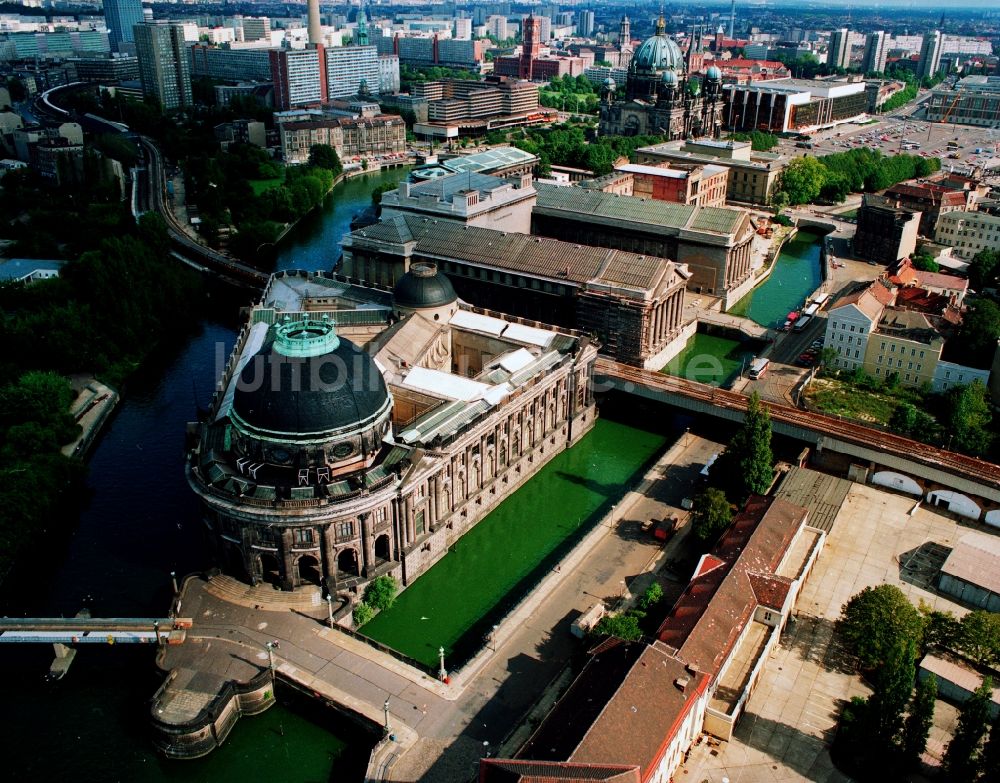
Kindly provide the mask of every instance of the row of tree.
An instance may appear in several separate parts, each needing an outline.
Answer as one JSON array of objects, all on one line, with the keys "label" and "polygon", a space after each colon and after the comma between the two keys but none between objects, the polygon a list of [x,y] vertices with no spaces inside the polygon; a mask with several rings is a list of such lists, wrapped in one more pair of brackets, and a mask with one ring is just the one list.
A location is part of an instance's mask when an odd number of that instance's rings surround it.
[{"label": "row of tree", "polygon": [[747,141],[751,142],[752,150],[757,151],[768,151],[779,145],[779,138],[774,134],[758,130],[754,130],[749,132],[736,132],[731,134],[730,138],[737,141]]},{"label": "row of tree", "polygon": [[527,129],[508,134],[493,134],[486,139],[491,143],[500,143],[506,139],[516,147],[539,156],[538,174],[547,174],[552,165],[558,165],[586,169],[598,176],[611,173],[618,158],[631,158],[637,148],[665,141],[665,136],[606,136],[590,138],[584,128],[577,125],[559,124],[548,127]]},{"label": "row of tree", "polygon": [[769,412],[755,390],[750,396],[744,420],[723,452],[718,457],[709,472],[709,486],[694,499],[692,511],[692,529],[705,548],[709,548],[732,521],[733,508],[742,507],[751,494],[766,494],[774,481],[774,461],[771,446],[771,421]]},{"label": "row of tree", "polygon": [[830,203],[841,203],[853,192],[875,192],[890,187],[899,182],[928,175],[940,169],[940,159],[908,155],[885,156],[878,150],[860,148],[817,158],[809,156],[794,159],[785,167],[772,200],[777,206],[809,204],[819,200]]},{"label": "row of tree", "polygon": [[[919,768],[933,720],[938,685],[933,675],[916,678],[916,663],[928,650],[957,638],[964,651],[974,651],[980,661],[994,661],[997,651],[998,616],[977,612],[958,622],[950,614],[915,608],[897,586],[886,584],[863,589],[844,605],[837,629],[873,691],[868,698],[856,697],[843,709],[833,750],[834,761],[860,780],[903,780],[910,771]],[[997,780],[1000,775],[1000,721],[994,720],[988,745],[982,746],[987,731],[992,685],[988,677],[973,697],[964,705],[957,729],[944,757],[945,772],[952,783]]]},{"label": "row of tree", "polygon": [[[286,225],[303,216],[322,202],[342,168],[334,148],[324,145],[316,145],[311,149],[309,165],[286,168],[269,157],[265,151],[251,145],[235,144],[226,152],[215,151],[206,155],[192,155],[183,162],[188,202],[197,204],[200,210],[202,236],[209,244],[218,245],[222,227],[234,226],[237,234],[229,240],[230,250],[237,256],[251,262],[258,258],[260,249],[275,242]],[[274,181],[273,185],[258,193],[252,185],[254,181]]]}]

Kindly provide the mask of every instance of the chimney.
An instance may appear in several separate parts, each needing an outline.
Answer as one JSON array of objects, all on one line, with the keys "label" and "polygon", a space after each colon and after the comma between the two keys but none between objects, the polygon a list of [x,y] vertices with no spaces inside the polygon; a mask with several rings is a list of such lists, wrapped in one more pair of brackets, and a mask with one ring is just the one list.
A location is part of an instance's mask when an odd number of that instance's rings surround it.
[{"label": "chimney", "polygon": [[686,678],[679,678],[675,679],[674,683],[677,688],[682,692],[684,692],[689,683],[689,679],[685,677]]},{"label": "chimney", "polygon": [[307,18],[308,34],[309,43],[314,45],[323,43],[321,29],[319,0],[308,0],[308,14]]}]

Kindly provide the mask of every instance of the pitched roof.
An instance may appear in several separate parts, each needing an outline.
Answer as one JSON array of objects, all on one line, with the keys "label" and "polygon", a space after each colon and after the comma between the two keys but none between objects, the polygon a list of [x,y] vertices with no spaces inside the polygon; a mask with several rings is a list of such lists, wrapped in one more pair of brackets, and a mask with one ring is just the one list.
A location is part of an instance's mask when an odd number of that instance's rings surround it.
[{"label": "pitched roof", "polygon": [[556,212],[567,215],[575,215],[579,219],[598,218],[625,225],[630,223],[642,228],[654,227],[679,232],[683,230],[721,235],[728,238],[741,231],[746,215],[742,209],[692,206],[578,188],[570,188],[536,183],[537,198],[535,212]]},{"label": "pitched roof", "polygon": [[708,684],[708,676],[690,672],[664,645],[612,640],[592,656],[579,676],[518,754],[522,759],[544,759],[594,765],[608,764],[637,765],[642,772],[641,779],[647,779],[663,751],[678,729],[682,719]]},{"label": "pitched roof", "polygon": [[481,759],[479,783],[573,783],[590,783],[597,781],[604,783],[640,783],[639,768],[634,765],[589,764],[511,759]]},{"label": "pitched roof", "polygon": [[881,317],[885,307],[893,302],[893,294],[886,286],[878,281],[872,283],[860,285],[851,292],[841,297],[832,304],[831,311],[847,306],[853,305],[863,313],[873,322],[877,322]]},{"label": "pitched roof", "polygon": [[[657,638],[678,651],[678,657],[714,678],[759,604],[749,574],[758,574],[758,585],[764,594],[764,584],[759,575],[773,574],[798,531],[807,519],[807,510],[782,499],[752,496],[710,553],[726,563],[728,567],[716,568],[691,581],[659,629]],[[779,589],[775,581],[766,590],[768,600],[774,600]]]},{"label": "pitched roof", "polygon": [[631,289],[641,294],[663,285],[672,286],[681,281],[677,269],[668,259],[618,250],[581,245],[529,235],[499,231],[413,215],[396,215],[351,233],[344,240],[344,247],[355,247],[373,243],[401,244],[408,241],[416,241],[415,253],[426,258],[463,261],[472,264],[545,278],[561,283],[583,287],[589,283],[621,289]]}]

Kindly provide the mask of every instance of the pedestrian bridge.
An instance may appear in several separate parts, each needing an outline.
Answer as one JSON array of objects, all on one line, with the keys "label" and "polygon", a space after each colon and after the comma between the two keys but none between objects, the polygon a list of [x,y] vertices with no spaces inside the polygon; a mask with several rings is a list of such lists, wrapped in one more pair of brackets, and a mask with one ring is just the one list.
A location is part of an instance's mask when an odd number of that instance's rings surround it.
[{"label": "pedestrian bridge", "polygon": [[185,640],[186,632],[192,625],[192,618],[103,618],[75,617],[71,618],[0,618],[0,643],[97,644],[137,643],[153,643],[180,644]]},{"label": "pedestrian bridge", "polygon": [[[986,501],[984,507],[1000,506],[1000,466],[983,460],[924,444],[896,434],[867,427],[855,422],[803,410],[786,405],[768,402],[773,432],[814,444],[818,452],[827,451],[842,454],[846,463],[863,465],[868,475],[882,470],[895,471],[919,479],[924,492],[945,488]],[[599,357],[595,369],[595,391],[617,390],[685,409],[734,421],[742,421],[748,404],[748,396],[656,372],[639,369]]]}]

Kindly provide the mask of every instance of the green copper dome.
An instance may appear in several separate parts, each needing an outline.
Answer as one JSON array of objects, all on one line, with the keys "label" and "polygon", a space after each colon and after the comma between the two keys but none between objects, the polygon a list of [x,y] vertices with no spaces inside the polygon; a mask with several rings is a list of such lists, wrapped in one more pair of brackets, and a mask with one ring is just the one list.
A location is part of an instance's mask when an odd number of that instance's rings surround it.
[{"label": "green copper dome", "polygon": [[665,23],[662,17],[658,21],[655,35],[646,39],[634,53],[631,62],[632,66],[636,69],[655,71],[665,70],[682,71],[684,66],[683,56],[679,47],[665,32]]}]

